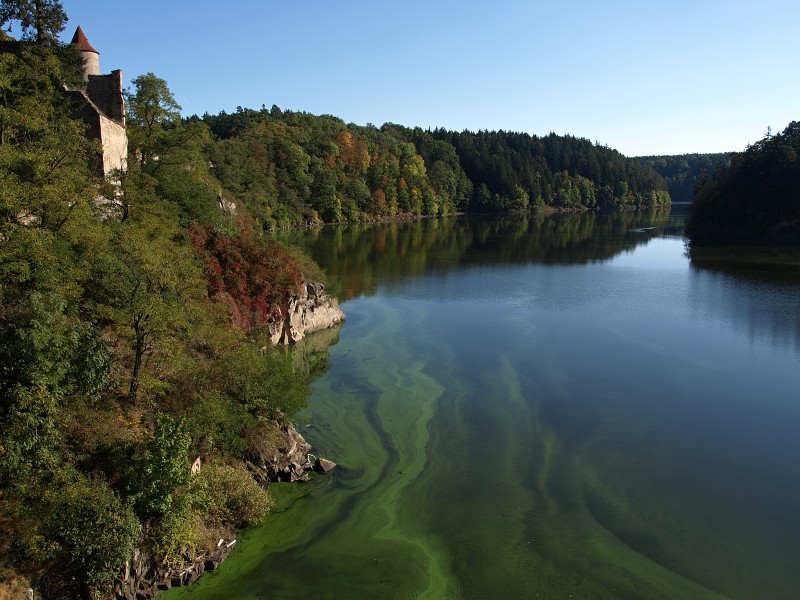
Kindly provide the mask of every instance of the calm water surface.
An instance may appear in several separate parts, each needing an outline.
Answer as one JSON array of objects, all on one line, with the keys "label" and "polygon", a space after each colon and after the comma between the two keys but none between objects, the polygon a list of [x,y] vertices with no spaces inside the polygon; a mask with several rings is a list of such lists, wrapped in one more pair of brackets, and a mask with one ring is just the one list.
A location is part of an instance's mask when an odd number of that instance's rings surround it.
[{"label": "calm water surface", "polygon": [[270,487],[279,504],[265,525],[245,533],[232,557],[217,571],[181,593],[198,598],[400,598],[797,598],[800,593],[800,275],[797,252],[715,250],[688,257],[678,218],[657,214],[607,216],[588,215],[479,220],[460,219],[326,229],[296,234],[290,240],[308,250],[329,273],[329,290],[339,295],[348,318],[328,356],[328,371],[316,380],[308,408],[297,420],[318,453],[339,462],[340,468],[309,483]]}]

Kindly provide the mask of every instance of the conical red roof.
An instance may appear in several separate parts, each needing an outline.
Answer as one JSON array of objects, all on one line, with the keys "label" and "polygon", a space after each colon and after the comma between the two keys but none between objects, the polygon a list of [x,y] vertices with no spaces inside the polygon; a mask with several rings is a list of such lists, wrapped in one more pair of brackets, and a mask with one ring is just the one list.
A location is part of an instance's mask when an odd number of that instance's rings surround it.
[{"label": "conical red roof", "polygon": [[98,51],[92,47],[82,29],[79,25],[72,39],[71,44],[75,45],[79,51],[84,52],[91,52],[95,53],[99,55]]}]

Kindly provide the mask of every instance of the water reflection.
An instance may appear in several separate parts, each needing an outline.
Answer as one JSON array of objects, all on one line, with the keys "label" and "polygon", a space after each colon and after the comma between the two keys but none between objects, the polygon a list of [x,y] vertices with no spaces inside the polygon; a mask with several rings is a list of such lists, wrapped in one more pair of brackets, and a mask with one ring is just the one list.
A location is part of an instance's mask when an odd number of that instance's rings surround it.
[{"label": "water reflection", "polygon": [[702,248],[689,250],[693,276],[690,288],[690,306],[698,318],[726,322],[736,330],[749,336],[751,340],[761,339],[800,352],[800,314],[797,309],[800,305],[800,249],[790,248],[746,248]]},{"label": "water reflection", "polygon": [[[603,215],[595,213],[429,219],[412,222],[335,226],[314,230],[282,233],[281,240],[303,247],[323,268],[329,277],[329,291],[344,300],[373,294],[380,286],[426,274],[440,275],[467,267],[523,264],[570,265],[601,262],[629,255],[657,238],[681,239],[683,235],[683,216],[674,210]],[[796,309],[800,304],[800,250],[779,248],[701,248],[686,251],[692,270],[688,284],[689,308],[697,319],[718,322],[746,333],[753,339],[764,339],[800,351],[800,315]],[[674,257],[670,254],[667,267],[674,264]]]},{"label": "water reflection", "polygon": [[292,358],[293,367],[294,371],[303,373],[313,380],[324,375],[329,367],[328,357],[330,347],[338,343],[342,323],[313,333],[294,344],[282,347],[281,350],[289,353]]},{"label": "water reflection", "polygon": [[345,300],[374,292],[379,282],[428,273],[440,273],[465,266],[531,263],[552,264],[581,264],[609,259],[659,236],[674,233],[675,224],[667,210],[603,215],[595,213],[430,219],[411,222],[327,227],[310,232],[290,232],[281,234],[281,240],[301,247],[313,257],[327,273],[332,286],[330,291]]}]

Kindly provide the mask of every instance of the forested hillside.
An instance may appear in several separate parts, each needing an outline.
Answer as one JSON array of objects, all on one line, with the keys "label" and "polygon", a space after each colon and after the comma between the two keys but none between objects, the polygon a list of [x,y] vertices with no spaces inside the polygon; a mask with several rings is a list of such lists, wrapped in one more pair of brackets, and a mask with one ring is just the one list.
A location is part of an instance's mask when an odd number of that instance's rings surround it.
[{"label": "forested hillside", "polygon": [[451,132],[439,129],[428,134],[418,129],[409,132],[424,157],[431,145],[429,138],[452,145],[474,189],[471,208],[477,211],[503,211],[530,207],[550,207],[558,209],[593,209],[614,210],[647,207],[668,206],[671,202],[664,183],[655,172],[635,159],[627,158],[616,151],[581,138],[551,134],[541,138],[522,133],[503,132]]},{"label": "forested hillside", "polygon": [[206,115],[189,119],[190,124],[205,123],[215,138],[207,148],[212,172],[228,192],[244,203],[251,214],[269,228],[309,222],[359,221],[410,215],[436,215],[457,212],[502,212],[540,208],[564,210],[622,209],[670,205],[665,183],[653,170],[610,149],[576,137],[551,135],[541,138],[520,133],[427,131],[390,124],[377,127],[345,124],[341,119],[273,109],[240,109],[231,114]]},{"label": "forested hillside", "polygon": [[784,243],[797,244],[800,240],[800,122],[792,122],[780,133],[767,136],[749,147],[743,152],[734,154],[729,165],[718,170],[714,176],[704,181],[697,190],[695,202],[690,211],[687,232],[693,245],[702,245],[726,243]]},{"label": "forested hillside", "polygon": [[[57,2],[36,3],[53,19],[34,22],[24,30],[26,41],[3,40],[0,53],[0,597],[20,597],[30,583],[39,598],[106,598],[136,548],[163,565],[181,565],[197,552],[208,551],[227,530],[263,519],[271,501],[247,471],[246,461],[273,451],[282,421],[306,404],[308,375],[263,339],[263,325],[316,269],[307,259],[269,238],[243,209],[233,216],[220,209],[220,184],[209,170],[205,152],[212,138],[202,123],[181,124],[177,105],[165,82],[149,73],[136,79],[128,97],[129,168],[118,185],[100,180],[91,167],[100,147],[88,139],[63,84],[79,82],[76,52],[55,42],[66,18]],[[194,477],[188,467],[199,456],[204,466]]]},{"label": "forested hillside", "polygon": [[644,156],[638,158],[644,165],[653,169],[663,178],[667,186],[672,202],[692,202],[694,198],[694,190],[699,182],[713,175],[718,166],[730,163],[731,153],[712,153],[710,154],[695,154],[655,156]]}]

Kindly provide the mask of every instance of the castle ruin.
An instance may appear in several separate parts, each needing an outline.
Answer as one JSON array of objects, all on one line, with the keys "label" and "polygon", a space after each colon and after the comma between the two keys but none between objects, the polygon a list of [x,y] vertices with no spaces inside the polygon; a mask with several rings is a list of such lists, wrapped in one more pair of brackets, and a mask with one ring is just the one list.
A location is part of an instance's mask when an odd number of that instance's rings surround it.
[{"label": "castle ruin", "polygon": [[77,49],[83,61],[82,87],[68,90],[75,104],[75,115],[88,125],[87,136],[100,142],[102,149],[101,155],[96,157],[94,168],[99,176],[115,180],[117,174],[126,170],[127,166],[128,141],[125,126],[125,105],[122,82],[122,70],[116,70],[104,75],[100,74],[99,53],[89,42],[80,25],[74,35],[71,42]]}]

